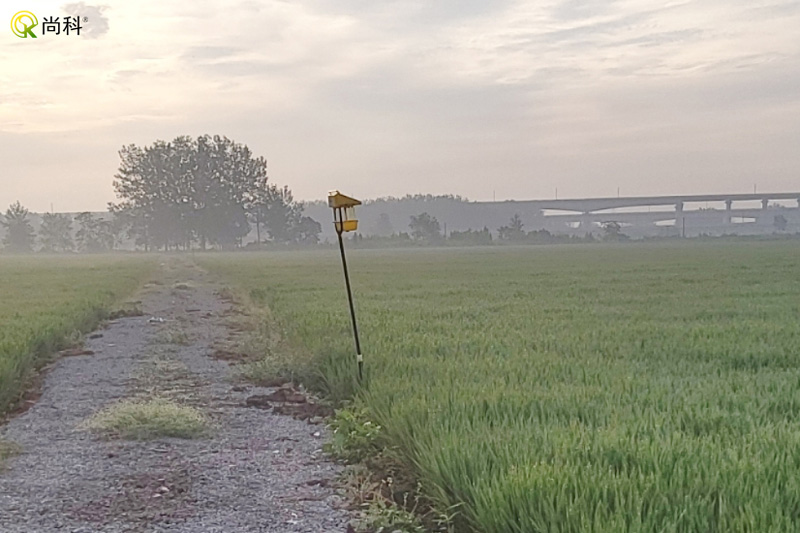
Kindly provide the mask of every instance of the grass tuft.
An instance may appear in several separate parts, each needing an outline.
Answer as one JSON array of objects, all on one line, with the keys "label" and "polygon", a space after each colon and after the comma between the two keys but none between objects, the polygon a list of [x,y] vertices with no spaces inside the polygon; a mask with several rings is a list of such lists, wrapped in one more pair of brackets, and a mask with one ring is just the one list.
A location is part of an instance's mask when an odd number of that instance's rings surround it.
[{"label": "grass tuft", "polygon": [[21,453],[22,449],[18,444],[5,440],[0,439],[0,469],[4,468],[4,462],[8,459],[17,455]]},{"label": "grass tuft", "polygon": [[126,400],[115,404],[97,413],[85,423],[85,428],[103,432],[111,436],[131,440],[149,440],[164,437],[191,439],[203,436],[209,430],[209,423],[206,417],[197,409],[187,406],[183,406],[165,399],[152,399],[147,401],[135,400]]}]

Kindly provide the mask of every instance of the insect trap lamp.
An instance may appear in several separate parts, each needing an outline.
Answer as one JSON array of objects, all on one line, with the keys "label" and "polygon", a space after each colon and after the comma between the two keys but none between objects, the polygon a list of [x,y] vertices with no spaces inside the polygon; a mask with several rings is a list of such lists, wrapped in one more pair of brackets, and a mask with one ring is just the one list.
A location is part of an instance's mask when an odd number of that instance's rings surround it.
[{"label": "insect trap lamp", "polygon": [[362,204],[359,200],[344,195],[337,191],[331,191],[328,195],[328,204],[333,210],[335,228],[337,233],[342,262],[345,281],[357,355],[358,373],[359,382],[363,379],[363,356],[361,350],[355,311],[346,259],[343,237],[343,233],[358,230],[358,221],[355,217],[355,206]]}]

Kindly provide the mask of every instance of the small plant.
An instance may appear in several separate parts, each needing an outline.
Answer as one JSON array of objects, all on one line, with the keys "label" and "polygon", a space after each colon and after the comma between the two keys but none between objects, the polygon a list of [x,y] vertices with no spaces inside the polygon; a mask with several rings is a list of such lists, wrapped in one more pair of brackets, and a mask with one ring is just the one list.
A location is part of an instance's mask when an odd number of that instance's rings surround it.
[{"label": "small plant", "polygon": [[8,441],[0,439],[0,469],[4,468],[2,467],[5,460],[21,453],[21,447],[15,443]]},{"label": "small plant", "polygon": [[376,454],[380,448],[377,442],[382,430],[381,426],[371,421],[368,416],[366,408],[350,408],[338,410],[330,424],[332,431],[332,436],[330,440],[325,446],[325,451],[336,459],[349,463],[356,463],[362,461],[366,458]]},{"label": "small plant", "polygon": [[377,498],[368,504],[363,514],[356,524],[356,531],[366,533],[424,533],[425,529],[414,513],[414,509],[406,510],[393,502],[382,498]]},{"label": "small plant", "polygon": [[84,428],[102,431],[109,435],[131,440],[148,440],[163,437],[172,437],[188,439],[200,437],[208,430],[208,420],[201,412],[194,408],[177,404],[168,400],[158,398],[145,401],[126,400],[113,405],[97,413],[84,424]]},{"label": "small plant", "polygon": [[189,337],[184,330],[173,328],[166,328],[159,332],[156,337],[156,341],[160,344],[166,344],[181,345],[185,346],[191,344]]}]

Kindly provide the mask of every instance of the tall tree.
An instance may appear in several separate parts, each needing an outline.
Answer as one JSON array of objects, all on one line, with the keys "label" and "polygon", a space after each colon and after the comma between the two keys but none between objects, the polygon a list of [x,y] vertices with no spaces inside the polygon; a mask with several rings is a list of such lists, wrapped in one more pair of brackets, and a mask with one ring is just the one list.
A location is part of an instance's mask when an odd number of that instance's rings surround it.
[{"label": "tall tree", "polygon": [[773,222],[773,226],[777,231],[782,232],[786,231],[788,224],[787,218],[780,214],[775,216]]},{"label": "tall tree", "polygon": [[519,214],[515,213],[510,220],[508,225],[500,227],[498,230],[498,236],[501,240],[518,241],[525,239],[525,233],[523,229],[524,225]]},{"label": "tall tree", "polygon": [[374,233],[379,236],[389,236],[394,233],[394,229],[391,222],[390,216],[386,213],[380,213],[375,229]]},{"label": "tall tree", "polygon": [[2,224],[6,229],[6,234],[3,241],[6,250],[12,252],[31,252],[35,238],[35,233],[29,219],[29,211],[25,208],[18,201],[8,207]]},{"label": "tall tree", "polygon": [[203,249],[210,244],[224,246],[238,245],[250,230],[248,215],[253,205],[269,200],[259,189],[266,186],[266,159],[254,156],[248,147],[234,142],[226,137],[205,135],[197,138],[179,137],[170,142],[157,141],[152,145],[141,148],[134,145],[125,146],[120,152],[121,163],[114,182],[115,190],[121,202],[111,207],[116,212],[124,215],[129,230],[145,248],[156,247],[170,248],[187,247],[193,242],[198,242]]},{"label": "tall tree", "polygon": [[414,239],[419,241],[432,242],[438,241],[441,237],[441,227],[439,221],[434,217],[425,212],[415,216],[411,216],[409,227],[411,230],[411,234]]},{"label": "tall tree", "polygon": [[82,212],[75,217],[78,224],[78,229],[76,233],[76,238],[79,249],[84,252],[95,253],[109,251],[113,249],[115,245],[115,232],[111,221],[105,220],[94,215],[88,212]]},{"label": "tall tree", "polygon": [[72,235],[72,220],[70,216],[63,214],[59,214],[45,213],[42,218],[42,223],[39,232],[39,239],[42,251],[49,252],[65,252],[72,251],[74,247]]}]

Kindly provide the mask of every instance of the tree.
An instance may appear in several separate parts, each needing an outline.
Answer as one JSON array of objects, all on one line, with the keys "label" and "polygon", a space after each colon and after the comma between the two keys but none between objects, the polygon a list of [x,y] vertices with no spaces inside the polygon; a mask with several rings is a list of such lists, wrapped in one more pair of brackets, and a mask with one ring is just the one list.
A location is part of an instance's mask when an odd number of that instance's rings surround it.
[{"label": "tree", "polygon": [[29,219],[29,211],[25,208],[18,201],[8,207],[2,224],[6,229],[6,234],[3,241],[6,250],[12,252],[31,252],[35,238],[35,233]]},{"label": "tree", "polygon": [[75,217],[78,224],[78,229],[76,233],[76,238],[79,249],[84,252],[95,253],[109,251],[113,249],[116,243],[115,233],[111,221],[105,220],[95,216],[88,212],[82,212]]},{"label": "tree", "polygon": [[374,234],[380,236],[384,236],[384,237],[392,235],[394,233],[394,229],[389,216],[387,213],[380,213],[375,229]]},{"label": "tree", "polygon": [[627,240],[630,238],[621,232],[622,227],[620,223],[615,221],[608,221],[601,224],[604,232],[603,240],[608,241],[620,241]]},{"label": "tree", "polygon": [[510,220],[509,225],[500,227],[498,230],[498,236],[501,240],[514,241],[520,241],[525,239],[525,233],[523,229],[524,225],[519,215],[515,213]]},{"label": "tree", "polygon": [[125,219],[128,232],[144,248],[189,248],[193,242],[199,242],[202,249],[209,245],[230,246],[239,245],[250,230],[249,218],[255,205],[259,207],[259,213],[270,196],[263,193],[267,179],[265,158],[254,156],[247,146],[236,143],[226,137],[202,135],[196,139],[186,136],[178,137],[171,142],[157,141],[150,146],[141,147],[130,145],[123,147],[120,153],[121,164],[113,182],[120,203],[111,205],[111,210]]},{"label": "tree", "polygon": [[267,196],[267,204],[263,207],[265,227],[272,241],[282,243],[315,244],[319,242],[319,235],[322,230],[321,225],[316,220],[304,215],[304,204],[294,201],[292,194],[288,187],[278,188],[273,185],[269,189]]},{"label": "tree", "polygon": [[436,218],[431,216],[426,211],[419,215],[410,217],[410,222],[409,227],[411,230],[411,235],[413,239],[418,241],[433,242],[441,239],[441,229],[440,224]]},{"label": "tree", "polygon": [[74,247],[72,235],[72,220],[70,216],[61,214],[44,213],[42,220],[42,224],[39,231],[39,238],[42,251],[49,252],[65,252],[72,251]]},{"label": "tree", "polygon": [[478,245],[491,244],[492,240],[491,232],[489,231],[488,227],[485,227],[481,230],[475,230],[469,229],[465,231],[452,231],[448,237],[448,240],[462,244]]},{"label": "tree", "polygon": [[773,224],[774,228],[779,232],[785,232],[788,224],[787,219],[782,215],[779,214],[774,217]]}]

